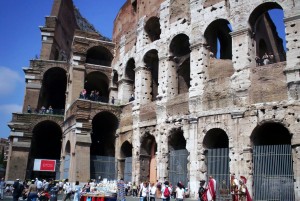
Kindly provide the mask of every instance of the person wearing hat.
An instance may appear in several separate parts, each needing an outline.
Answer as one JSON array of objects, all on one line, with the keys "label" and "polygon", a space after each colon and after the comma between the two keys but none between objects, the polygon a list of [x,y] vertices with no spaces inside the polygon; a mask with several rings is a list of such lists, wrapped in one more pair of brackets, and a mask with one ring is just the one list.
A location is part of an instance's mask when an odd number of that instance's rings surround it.
[{"label": "person wearing hat", "polygon": [[198,194],[199,198],[198,200],[200,201],[204,201],[203,195],[205,194],[205,187],[204,189],[205,180],[200,180],[200,186],[198,190]]}]

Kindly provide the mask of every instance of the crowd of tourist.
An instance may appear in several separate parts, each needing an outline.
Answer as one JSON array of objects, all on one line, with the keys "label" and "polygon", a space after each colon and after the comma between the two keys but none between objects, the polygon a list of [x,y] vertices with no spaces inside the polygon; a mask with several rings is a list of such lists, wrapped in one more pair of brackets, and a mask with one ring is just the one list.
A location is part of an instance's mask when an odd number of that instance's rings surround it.
[{"label": "crowd of tourist", "polygon": [[100,94],[102,93],[97,90],[93,90],[88,94],[86,90],[87,89],[83,89],[80,93],[79,97],[80,99],[84,99],[93,101],[102,102],[108,102],[108,99],[105,97]]}]

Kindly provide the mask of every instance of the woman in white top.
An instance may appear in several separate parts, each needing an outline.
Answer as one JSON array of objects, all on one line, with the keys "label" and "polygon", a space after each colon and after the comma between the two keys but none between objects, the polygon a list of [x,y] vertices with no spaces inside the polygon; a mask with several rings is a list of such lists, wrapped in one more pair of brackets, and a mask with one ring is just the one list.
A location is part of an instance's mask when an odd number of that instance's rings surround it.
[{"label": "woman in white top", "polygon": [[185,192],[183,187],[181,183],[177,183],[176,192],[176,200],[179,201],[183,201],[184,196],[184,192]]},{"label": "woman in white top", "polygon": [[150,201],[155,201],[156,191],[157,188],[156,187],[153,182],[150,187]]},{"label": "woman in white top", "polygon": [[149,191],[148,192],[147,182],[144,182],[143,185],[140,190],[140,193],[139,193],[143,199],[143,201],[147,201],[147,198]]}]

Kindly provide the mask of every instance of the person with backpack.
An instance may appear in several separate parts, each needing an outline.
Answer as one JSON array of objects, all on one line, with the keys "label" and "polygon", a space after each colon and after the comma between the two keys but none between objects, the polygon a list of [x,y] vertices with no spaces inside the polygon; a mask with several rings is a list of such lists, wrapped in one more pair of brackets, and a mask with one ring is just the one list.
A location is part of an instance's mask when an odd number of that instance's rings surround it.
[{"label": "person with backpack", "polygon": [[167,181],[164,182],[164,187],[162,189],[162,197],[163,201],[170,201],[170,198],[172,191],[171,187],[169,187],[169,182]]}]

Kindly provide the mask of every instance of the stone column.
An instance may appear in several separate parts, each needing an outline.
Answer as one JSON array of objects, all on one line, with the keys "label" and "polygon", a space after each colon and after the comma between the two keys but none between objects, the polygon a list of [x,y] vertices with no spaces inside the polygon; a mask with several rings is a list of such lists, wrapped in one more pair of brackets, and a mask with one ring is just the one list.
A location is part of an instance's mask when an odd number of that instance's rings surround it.
[{"label": "stone column", "polygon": [[250,67],[256,67],[255,56],[255,47],[252,46],[252,42],[250,30],[247,28],[243,28],[230,33],[232,37],[232,58],[233,66],[235,71],[231,78],[231,87],[236,95],[234,102],[235,102],[241,105],[244,105],[248,103],[248,91],[250,87],[251,83],[250,78]]},{"label": "stone column", "polygon": [[71,153],[72,160],[75,160],[72,163],[74,176],[75,180],[84,182],[90,179],[90,153],[91,139],[90,134],[86,133],[79,133],[81,134],[76,134],[76,142],[74,150],[75,151]]},{"label": "stone column", "polygon": [[67,98],[66,109],[67,110],[73,102],[79,98],[80,94],[80,92],[84,89],[85,71],[85,67],[81,65],[76,65],[71,68],[70,76],[68,82]]},{"label": "stone column", "polygon": [[167,62],[165,70],[165,75],[166,75],[164,80],[166,88],[165,88],[167,100],[168,100],[174,97],[174,96],[178,95],[178,81],[177,68],[177,64],[172,60],[172,56],[169,56],[168,62]]},{"label": "stone column", "polygon": [[131,95],[131,92],[133,92],[133,89],[134,85],[133,87],[134,82],[128,79],[124,79],[126,78],[119,80],[119,91],[117,99],[119,99],[120,103],[121,104],[125,104],[129,102],[129,99]]},{"label": "stone column", "polygon": [[286,30],[286,46],[287,50],[286,55],[287,62],[285,70],[286,78],[287,78],[288,94],[288,98],[291,100],[299,100],[300,98],[300,80],[299,67],[300,59],[299,42],[300,34],[299,30],[300,24],[300,15],[295,15],[284,19]]},{"label": "stone column", "polygon": [[151,97],[152,99],[151,92],[151,83],[152,77],[151,72],[148,68],[139,66],[140,67],[136,67],[135,72],[135,80],[136,86],[135,95],[135,99],[137,104],[145,104],[151,102]]},{"label": "stone column", "polygon": [[7,181],[13,181],[17,178],[18,178],[24,181],[26,178],[27,171],[28,159],[31,144],[27,142],[18,142],[18,140],[16,137],[12,137],[15,135],[11,132],[10,137],[12,139],[10,142],[9,152],[9,156],[10,160],[8,160],[8,165],[7,163],[5,179]]},{"label": "stone column", "polygon": [[164,182],[167,178],[168,180],[168,164],[169,156],[168,143],[164,143],[164,142],[168,142],[168,135],[163,128],[164,126],[162,125],[159,130],[159,134],[157,138],[157,151],[156,160],[158,161],[157,166],[157,179],[162,182]]},{"label": "stone column", "polygon": [[188,137],[186,145],[186,149],[188,150],[189,154],[189,169],[188,167],[189,173],[189,182],[190,196],[196,199],[198,190],[200,177],[199,164],[199,158],[198,141],[197,132],[198,134],[198,126],[197,124],[198,122],[196,118],[191,118],[188,125],[184,126],[185,130],[184,133],[185,137]]},{"label": "stone column", "polygon": [[136,182],[138,184],[140,181],[140,148],[141,144],[140,135],[140,130],[138,122],[139,122],[139,108],[138,106],[134,106],[132,110],[133,119],[132,134],[132,144],[133,148],[132,155],[132,181]]},{"label": "stone column", "polygon": [[300,164],[300,148],[299,143],[298,145],[293,147],[292,149],[293,159],[293,163],[294,179],[294,186],[295,196],[295,200],[300,200],[300,189],[299,191],[300,185],[300,168],[299,170]]}]

